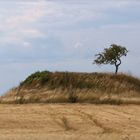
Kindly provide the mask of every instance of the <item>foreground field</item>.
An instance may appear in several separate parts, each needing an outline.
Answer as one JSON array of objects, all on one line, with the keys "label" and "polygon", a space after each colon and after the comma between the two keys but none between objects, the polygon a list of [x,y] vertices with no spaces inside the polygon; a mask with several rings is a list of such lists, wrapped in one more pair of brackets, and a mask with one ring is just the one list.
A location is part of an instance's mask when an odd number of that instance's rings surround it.
[{"label": "foreground field", "polygon": [[0,140],[94,140],[139,140],[140,136],[140,106],[133,105],[125,106],[96,105],[88,104],[27,104],[25,105],[0,105]]}]

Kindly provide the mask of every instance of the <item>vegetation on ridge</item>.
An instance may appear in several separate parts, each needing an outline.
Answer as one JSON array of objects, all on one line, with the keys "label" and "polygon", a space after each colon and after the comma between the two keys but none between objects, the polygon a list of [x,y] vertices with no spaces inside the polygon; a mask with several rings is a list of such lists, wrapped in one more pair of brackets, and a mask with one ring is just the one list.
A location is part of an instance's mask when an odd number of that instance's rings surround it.
[{"label": "vegetation on ridge", "polygon": [[123,92],[131,90],[135,90],[139,92],[140,92],[140,79],[138,79],[134,77],[123,74],[116,75],[112,74],[102,73],[83,73],[65,72],[54,72],[44,71],[42,72],[35,72],[35,73],[30,75],[25,81],[21,82],[20,87],[35,88],[41,87],[42,86],[46,86],[51,89],[61,88],[63,89],[67,88],[85,89],[85,88],[90,89],[99,89],[102,91],[118,93],[119,92]]},{"label": "vegetation on ridge", "polygon": [[22,82],[20,84],[17,88],[14,89],[9,91],[8,93],[1,97],[0,102],[3,103],[58,103],[65,103],[69,102],[74,103],[78,102],[80,103],[87,102],[85,103],[107,104],[112,104],[131,103],[140,104],[140,79],[124,74],[120,74],[116,75],[109,73],[87,73],[65,72],[53,72],[45,71],[39,72],[39,71],[32,74],[28,77]]}]

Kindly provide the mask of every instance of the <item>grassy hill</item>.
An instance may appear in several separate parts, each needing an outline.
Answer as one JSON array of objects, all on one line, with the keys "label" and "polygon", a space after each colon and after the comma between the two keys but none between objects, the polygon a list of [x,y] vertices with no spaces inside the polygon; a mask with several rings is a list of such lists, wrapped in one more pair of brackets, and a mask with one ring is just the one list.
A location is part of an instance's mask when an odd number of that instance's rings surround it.
[{"label": "grassy hill", "polygon": [[139,104],[140,102],[140,79],[130,76],[124,74],[120,74],[116,75],[107,73],[86,73],[64,72],[54,72],[44,71],[42,72],[37,72],[33,74],[32,74],[28,77],[22,82],[20,84],[18,87],[11,90],[3,96],[0,98],[1,103],[41,103],[62,103],[69,102],[73,103],[77,102],[92,103],[100,103],[98,104],[105,103],[113,104],[130,103],[135,103]]}]

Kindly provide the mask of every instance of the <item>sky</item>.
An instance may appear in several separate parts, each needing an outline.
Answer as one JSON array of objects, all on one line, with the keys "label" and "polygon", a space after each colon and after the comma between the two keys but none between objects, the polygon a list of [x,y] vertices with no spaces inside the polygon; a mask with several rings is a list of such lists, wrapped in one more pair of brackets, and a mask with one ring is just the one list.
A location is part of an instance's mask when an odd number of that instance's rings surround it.
[{"label": "sky", "polygon": [[33,72],[45,70],[54,71],[65,71],[88,72],[114,72],[114,66],[105,65],[100,67],[92,64],[93,60],[95,59],[94,55],[106,48],[110,47],[112,43],[124,46],[129,50],[128,56],[122,59],[122,64],[119,71],[139,77],[140,77],[140,7],[140,0],[0,0],[0,94],[2,94],[13,87],[17,86],[22,81]]}]

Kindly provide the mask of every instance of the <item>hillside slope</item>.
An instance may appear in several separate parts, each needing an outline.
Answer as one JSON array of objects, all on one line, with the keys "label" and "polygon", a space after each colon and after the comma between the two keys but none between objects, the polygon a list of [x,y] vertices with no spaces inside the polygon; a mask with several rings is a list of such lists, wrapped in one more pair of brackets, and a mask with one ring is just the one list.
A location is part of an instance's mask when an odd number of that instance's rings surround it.
[{"label": "hillside slope", "polygon": [[16,88],[11,90],[3,96],[0,98],[1,103],[31,103],[35,102],[36,103],[42,102],[51,103],[73,102],[107,103],[113,104],[128,103],[139,103],[140,91],[140,79],[138,79],[134,77],[123,74],[116,75],[112,74],[102,73],[85,73],[63,72],[54,72],[44,71],[42,72],[37,72],[33,74],[28,77],[24,81],[20,83],[19,87]]}]

